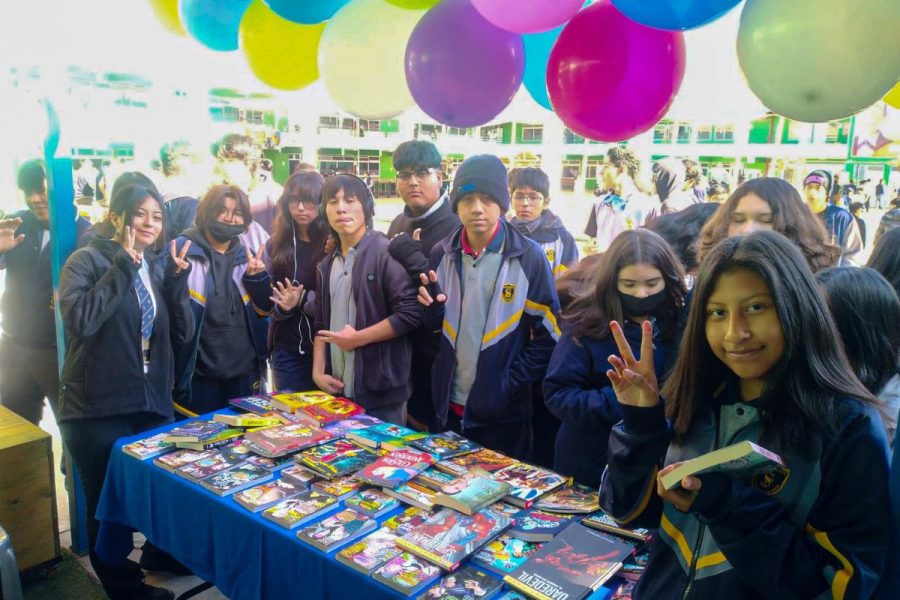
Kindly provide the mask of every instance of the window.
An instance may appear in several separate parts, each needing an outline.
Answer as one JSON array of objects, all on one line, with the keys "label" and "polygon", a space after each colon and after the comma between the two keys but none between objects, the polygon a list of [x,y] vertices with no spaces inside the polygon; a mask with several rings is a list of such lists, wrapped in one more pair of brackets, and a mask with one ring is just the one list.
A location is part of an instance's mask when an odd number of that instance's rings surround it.
[{"label": "window", "polygon": [[688,143],[691,141],[692,129],[690,125],[685,123],[678,124],[677,133],[677,143]]},{"label": "window", "polygon": [[436,139],[438,135],[442,132],[442,126],[434,124],[418,124],[417,127],[418,132],[418,136],[424,138]]},{"label": "window", "polygon": [[319,119],[319,123],[320,129],[340,129],[340,122],[338,117],[334,116],[321,116]]},{"label": "window", "polygon": [[563,135],[564,143],[567,144],[582,144],[586,141],[585,138],[575,133],[571,129],[566,128]]},{"label": "window", "polygon": [[472,131],[468,128],[463,128],[448,126],[447,129],[447,134],[457,136],[466,136]]},{"label": "window", "polygon": [[522,130],[521,141],[524,143],[532,142],[533,143],[539,143],[543,141],[543,125],[523,125]]},{"label": "window", "polygon": [[697,142],[701,143],[708,142],[712,141],[714,136],[713,127],[708,125],[703,125],[698,127],[697,138]]},{"label": "window", "polygon": [[351,155],[335,154],[328,152],[319,152],[319,170],[323,175],[328,176],[337,173],[355,173],[356,161],[356,157]]},{"label": "window", "polygon": [[369,175],[376,177],[380,176],[380,157],[376,155],[365,156],[367,155],[360,155],[359,160],[358,173],[360,176]]},{"label": "window", "polygon": [[734,142],[734,130],[733,126],[717,126],[714,130],[714,138],[716,142]]},{"label": "window", "polygon": [[293,174],[301,161],[302,163],[302,154],[298,153],[288,153],[288,159],[289,173]]},{"label": "window", "polygon": [[671,143],[672,139],[672,130],[669,124],[659,124],[654,128],[653,135],[653,143]]},{"label": "window", "polygon": [[246,110],[244,114],[244,121],[249,124],[259,125],[263,125],[264,116],[262,111],[252,110]]},{"label": "window", "polygon": [[381,124],[379,120],[367,120],[363,119],[359,121],[360,129],[365,131],[372,132],[376,132],[380,131],[380,126]]},{"label": "window", "polygon": [[217,122],[238,122],[240,118],[240,112],[236,107],[228,106],[224,106],[220,107],[209,107],[210,114],[213,120]]},{"label": "window", "polygon": [[481,137],[483,141],[497,143],[503,143],[503,125],[494,125],[496,126],[481,127]]}]

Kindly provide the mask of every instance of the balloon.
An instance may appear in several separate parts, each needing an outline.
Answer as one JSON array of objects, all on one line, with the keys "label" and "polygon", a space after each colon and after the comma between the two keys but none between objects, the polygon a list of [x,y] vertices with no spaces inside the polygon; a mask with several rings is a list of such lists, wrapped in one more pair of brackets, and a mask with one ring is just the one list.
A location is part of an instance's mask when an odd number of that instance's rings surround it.
[{"label": "balloon", "polygon": [[263,0],[270,9],[283,18],[296,23],[307,24],[316,24],[328,20],[341,8],[351,0]]},{"label": "balloon", "polygon": [[884,96],[883,101],[895,108],[900,109],[900,83],[898,83]]},{"label": "balloon", "polygon": [[187,36],[187,32],[181,22],[179,15],[178,4],[178,0],[148,0],[151,7],[158,21],[170,32],[183,37]]},{"label": "balloon", "polygon": [[319,72],[317,64],[317,53],[325,24],[309,25],[301,25],[282,18],[267,8],[261,0],[254,0],[240,24],[240,36],[242,48],[250,68],[259,79],[272,87],[283,90],[297,90],[305,87],[319,78]]},{"label": "balloon", "polygon": [[646,27],[626,18],[607,0],[600,0],[576,15],[564,28],[551,52],[547,70],[547,84],[552,106],[562,121],[577,134],[593,140],[613,142],[627,139],[652,127],[667,111],[684,75],[685,67],[685,47],[683,34]]},{"label": "balloon", "polygon": [[[320,44],[319,63],[323,81],[332,99],[345,110],[355,116],[367,119],[384,119],[398,115],[414,103],[406,83],[404,65],[406,45],[415,26],[424,14],[423,10],[418,11],[403,9],[380,0],[356,0],[335,14],[327,24]],[[351,68],[355,65],[366,65],[365,68]]]},{"label": "balloon", "polygon": [[741,0],[612,0],[613,4],[627,17],[639,23],[655,28],[669,30],[686,30],[696,28],[716,20],[738,4]]},{"label": "balloon", "polygon": [[402,8],[413,9],[430,9],[441,1],[439,0],[385,0],[389,3]]},{"label": "balloon", "polygon": [[523,36],[525,51],[525,67],[523,79],[523,84],[530,95],[538,104],[551,111],[552,109],[547,89],[547,65],[550,53],[563,28],[563,26],[546,32]]},{"label": "balloon", "polygon": [[847,2],[843,0],[748,0],[742,11],[737,46],[740,65],[751,89],[771,111],[792,119],[809,122],[822,122],[845,118],[878,101],[895,85],[900,77],[900,37],[897,33],[897,25],[900,21],[900,3],[895,0],[867,0],[863,2]]},{"label": "balloon", "polygon": [[243,16],[252,0],[230,0],[223,2],[216,0],[179,0],[179,9],[181,20],[188,33],[202,44],[213,50],[220,51],[232,51],[238,49],[238,29]]},{"label": "balloon", "polygon": [[517,33],[536,33],[546,31],[562,25],[574,16],[584,4],[584,0],[471,0],[472,4],[488,21],[505,30]]},{"label": "balloon", "polygon": [[520,36],[497,28],[483,18],[468,0],[444,0],[423,17],[415,28],[406,49],[405,68],[409,89],[420,108],[440,123],[458,127],[471,127],[483,124],[495,117],[509,104],[521,84],[524,67],[524,47]]}]

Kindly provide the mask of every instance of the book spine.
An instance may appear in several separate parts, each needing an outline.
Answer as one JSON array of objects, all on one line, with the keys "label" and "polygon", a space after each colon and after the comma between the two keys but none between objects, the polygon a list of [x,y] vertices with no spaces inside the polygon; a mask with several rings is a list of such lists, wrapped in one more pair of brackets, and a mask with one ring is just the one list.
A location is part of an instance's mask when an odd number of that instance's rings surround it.
[{"label": "book spine", "polygon": [[399,538],[396,543],[399,546],[411,552],[412,553],[422,557],[447,570],[452,571],[460,563],[449,563],[446,559],[402,538]]},{"label": "book spine", "polygon": [[542,593],[519,581],[511,575],[504,576],[503,581],[513,588],[521,592],[529,597],[538,600],[557,600]]}]

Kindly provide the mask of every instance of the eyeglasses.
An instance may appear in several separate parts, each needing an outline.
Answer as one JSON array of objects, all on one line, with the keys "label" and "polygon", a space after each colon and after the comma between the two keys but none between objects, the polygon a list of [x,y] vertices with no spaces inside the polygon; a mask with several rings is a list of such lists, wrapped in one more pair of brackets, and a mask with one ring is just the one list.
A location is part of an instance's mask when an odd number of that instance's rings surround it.
[{"label": "eyeglasses", "polygon": [[523,205],[527,203],[533,205],[538,205],[544,201],[544,196],[540,194],[531,194],[529,195],[518,193],[512,195],[512,200],[518,204],[522,204]]},{"label": "eyeglasses", "polygon": [[429,168],[413,171],[401,171],[397,173],[397,177],[398,181],[409,182],[414,175],[419,180],[425,179],[437,171],[435,168]]}]

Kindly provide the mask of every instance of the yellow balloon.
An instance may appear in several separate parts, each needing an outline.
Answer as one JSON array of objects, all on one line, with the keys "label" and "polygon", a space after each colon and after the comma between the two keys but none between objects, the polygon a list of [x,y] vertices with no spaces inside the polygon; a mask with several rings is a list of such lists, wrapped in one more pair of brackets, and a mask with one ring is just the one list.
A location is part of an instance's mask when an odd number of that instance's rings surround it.
[{"label": "yellow balloon", "polygon": [[884,96],[883,101],[895,108],[900,109],[900,81],[888,92],[888,94]]},{"label": "yellow balloon", "polygon": [[317,60],[318,48],[325,24],[305,25],[295,23],[282,18],[265,6],[261,0],[254,0],[243,17],[239,32],[242,49],[251,70],[261,81],[274,88],[284,90],[299,90],[316,81],[319,77]]},{"label": "yellow balloon", "polygon": [[183,37],[187,37],[187,33],[179,17],[178,0],[148,0],[151,7],[158,21],[170,32]]}]

